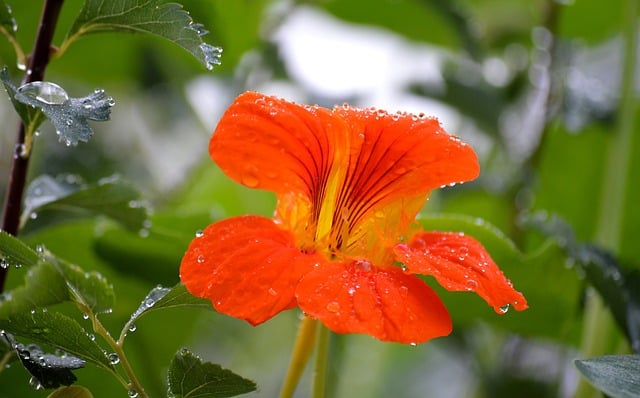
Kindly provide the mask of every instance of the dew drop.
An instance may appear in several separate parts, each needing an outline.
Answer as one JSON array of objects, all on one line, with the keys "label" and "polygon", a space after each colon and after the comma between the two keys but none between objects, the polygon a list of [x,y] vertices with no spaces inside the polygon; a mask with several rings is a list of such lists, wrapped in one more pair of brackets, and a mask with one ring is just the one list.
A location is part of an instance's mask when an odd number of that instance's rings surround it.
[{"label": "dew drop", "polygon": [[29,384],[33,389],[38,390],[42,389],[43,387],[39,380],[34,376],[32,376],[29,380]]},{"label": "dew drop", "polygon": [[410,346],[415,347],[417,346],[417,343],[416,342],[412,342],[411,341]]},{"label": "dew drop", "polygon": [[331,302],[326,305],[326,310],[332,313],[336,313],[340,311],[340,304],[336,302]]},{"label": "dew drop", "polygon": [[120,361],[120,359],[117,353],[114,352],[109,354],[108,357],[111,364],[114,365],[118,364]]},{"label": "dew drop", "polygon": [[476,290],[478,286],[478,282],[477,281],[472,279],[468,279],[466,282],[466,290],[469,291],[474,291]]},{"label": "dew drop", "polygon": [[270,289],[269,287],[268,292],[271,296],[275,296],[277,295],[277,291],[275,289],[271,288]]},{"label": "dew drop", "polygon": [[372,267],[370,262],[366,260],[358,260],[354,262],[354,266],[359,270],[364,271],[366,272],[371,271],[371,267]]},{"label": "dew drop", "polygon": [[89,314],[87,313],[83,313],[82,317],[83,317],[84,320],[88,320],[89,318]]},{"label": "dew drop", "polygon": [[246,173],[242,175],[241,182],[246,186],[250,188],[254,188],[258,186],[259,182],[259,179],[252,173],[246,172]]},{"label": "dew drop", "polygon": [[130,389],[129,391],[128,389],[128,397],[131,398],[137,398],[139,395],[138,391],[134,389]]},{"label": "dew drop", "polygon": [[201,264],[205,262],[205,258],[204,255],[199,255],[197,258],[197,263]]},{"label": "dew drop", "polygon": [[204,235],[204,231],[200,229],[196,231],[195,236],[197,238],[199,238],[203,236]]},{"label": "dew drop", "polygon": [[354,295],[356,291],[357,290],[353,287],[350,287],[348,290],[348,294],[350,295]]},{"label": "dew drop", "polygon": [[399,293],[402,298],[406,298],[408,295],[408,291],[409,291],[408,287],[403,285],[399,289]]},{"label": "dew drop", "polygon": [[3,258],[3,259],[0,260],[0,268],[5,269],[9,268],[10,264],[7,260]]},{"label": "dew drop", "polygon": [[504,314],[508,312],[510,305],[508,304],[504,305],[499,307],[499,313]]},{"label": "dew drop", "polygon": [[136,331],[137,328],[135,324],[131,323],[133,324],[130,324],[128,330],[129,332],[133,332]]},{"label": "dew drop", "polygon": [[87,336],[91,341],[95,341],[95,335],[93,334],[87,334]]},{"label": "dew drop", "polygon": [[42,244],[36,246],[36,252],[39,254],[43,254],[45,250],[45,248]]},{"label": "dew drop", "polygon": [[53,105],[61,105],[70,99],[69,98],[65,90],[57,84],[49,82],[39,81],[28,83],[18,88],[18,93],[37,100],[43,103]]}]

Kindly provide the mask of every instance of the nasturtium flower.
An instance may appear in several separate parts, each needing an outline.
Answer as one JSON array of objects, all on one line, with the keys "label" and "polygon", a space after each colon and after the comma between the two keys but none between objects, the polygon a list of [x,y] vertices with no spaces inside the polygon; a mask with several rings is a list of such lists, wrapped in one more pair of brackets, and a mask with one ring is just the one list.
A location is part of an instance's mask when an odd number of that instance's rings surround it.
[{"label": "nasturtium flower", "polygon": [[381,110],[339,106],[331,110],[316,106],[306,106],[249,91],[239,96],[223,115],[210,141],[210,156],[229,177],[248,187],[273,191],[279,200],[273,218],[251,215],[232,217],[211,224],[193,239],[181,263],[180,277],[190,293],[210,300],[217,311],[258,325],[285,310],[297,307],[307,316],[318,320],[336,333],[365,333],[384,341],[418,343],[449,334],[452,326],[450,316],[438,296],[417,274],[433,276],[448,291],[474,291],[500,314],[510,305],[519,311],[528,308],[524,296],[514,288],[479,242],[463,233],[422,231],[415,219],[432,189],[473,179],[479,174],[479,165],[473,149],[456,137],[445,132],[436,119],[404,113],[388,113]]}]

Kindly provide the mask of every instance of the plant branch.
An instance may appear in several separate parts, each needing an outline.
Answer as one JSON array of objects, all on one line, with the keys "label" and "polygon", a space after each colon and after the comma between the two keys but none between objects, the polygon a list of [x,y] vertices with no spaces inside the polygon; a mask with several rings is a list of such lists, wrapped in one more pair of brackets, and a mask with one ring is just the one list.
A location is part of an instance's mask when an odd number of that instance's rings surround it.
[{"label": "plant branch", "polygon": [[[21,156],[22,150],[26,137],[24,124],[21,122],[19,126],[13,156],[12,164],[4,203],[2,221],[2,230],[15,236],[18,232],[22,201],[28,168],[29,158]],[[33,49],[22,84],[43,80],[45,71],[50,58],[50,50],[56,26],[64,0],[45,0],[38,30]],[[0,268],[0,292],[3,291],[8,268]]]}]

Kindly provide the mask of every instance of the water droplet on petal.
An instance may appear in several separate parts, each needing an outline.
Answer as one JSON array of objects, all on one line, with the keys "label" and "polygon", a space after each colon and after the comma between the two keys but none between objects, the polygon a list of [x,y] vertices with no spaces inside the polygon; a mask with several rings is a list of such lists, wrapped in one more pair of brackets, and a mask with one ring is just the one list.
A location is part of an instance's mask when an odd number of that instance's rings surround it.
[{"label": "water droplet on petal", "polygon": [[332,313],[336,313],[340,311],[340,304],[336,302],[331,302],[326,305],[326,310]]},{"label": "water droplet on petal", "polygon": [[367,272],[370,271],[371,271],[371,267],[372,267],[370,262],[366,260],[358,260],[354,262],[356,269]]},{"label": "water droplet on petal", "polygon": [[415,347],[417,346],[417,343],[416,342],[412,342],[411,341],[410,346]]},{"label": "water droplet on petal", "polygon": [[203,255],[199,255],[197,258],[197,263],[200,263],[201,264],[205,262],[205,256]]},{"label": "water droplet on petal", "polygon": [[250,172],[244,172],[246,173],[242,175],[241,180],[242,184],[250,188],[254,188],[258,186],[259,182],[259,180],[256,175]]},{"label": "water droplet on petal", "polygon": [[200,229],[196,231],[195,236],[197,238],[199,238],[203,236],[204,235],[204,231]]},{"label": "water droplet on petal", "polygon": [[506,314],[510,307],[510,305],[508,304],[504,305],[499,307],[499,312],[502,314]]},{"label": "water droplet on petal", "polygon": [[399,289],[399,293],[402,298],[406,298],[408,295],[408,287],[403,285]]},{"label": "water droplet on petal", "polygon": [[268,292],[271,296],[275,296],[277,295],[277,291],[275,289],[271,288],[270,289],[269,287]]},{"label": "water droplet on petal", "polygon": [[477,281],[472,279],[468,279],[466,282],[466,290],[469,291],[474,291],[476,290],[478,286],[478,282]]}]

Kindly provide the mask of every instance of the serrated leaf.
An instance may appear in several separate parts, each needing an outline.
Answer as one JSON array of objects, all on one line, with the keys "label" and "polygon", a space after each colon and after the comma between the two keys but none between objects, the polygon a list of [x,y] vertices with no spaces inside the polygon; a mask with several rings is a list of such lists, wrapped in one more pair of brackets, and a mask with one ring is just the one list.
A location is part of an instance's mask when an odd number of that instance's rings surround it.
[{"label": "serrated leaf", "polygon": [[95,184],[86,185],[79,183],[75,177],[70,180],[68,175],[55,178],[48,175],[42,175],[33,180],[27,189],[25,200],[25,208],[22,215],[23,223],[40,212],[50,210],[71,212],[77,214],[99,214],[107,216],[121,224],[128,229],[137,231],[144,227],[148,212],[140,198],[140,193],[133,185],[116,175],[102,179]]},{"label": "serrated leaf", "polygon": [[640,355],[609,355],[583,360],[576,360],[575,365],[582,374],[589,382],[612,398],[634,398],[640,396]]},{"label": "serrated leaf", "polygon": [[70,355],[64,354],[55,354],[45,353],[40,347],[35,344],[30,344],[26,346],[22,344],[16,343],[12,336],[5,333],[3,337],[10,342],[23,365],[29,372],[32,376],[32,382],[36,387],[40,387],[48,389],[60,387],[62,385],[69,386],[78,379],[71,371],[84,367],[85,361]]},{"label": "serrated leaf", "polygon": [[12,264],[17,265],[32,266],[38,263],[40,258],[36,252],[17,238],[0,229],[0,254],[2,259],[7,262],[2,264],[2,267],[6,267]]},{"label": "serrated leaf", "polygon": [[14,108],[20,117],[25,127],[25,133],[27,137],[31,137],[46,118],[43,112],[39,109],[28,106],[15,98],[17,93],[17,87],[12,83],[8,72],[8,68],[4,67],[0,72],[0,78],[11,101]]},{"label": "serrated leaf", "polygon": [[99,0],[87,0],[81,11],[67,35],[64,46],[83,35],[100,32],[122,32],[154,34],[169,40],[185,49],[203,64],[207,69],[212,70],[214,66],[220,64],[221,48],[206,44],[201,37],[207,33],[201,24],[195,23],[181,5],[160,0],[113,0],[109,1]]},{"label": "serrated leaf", "polygon": [[210,301],[191,295],[186,289],[186,288],[182,283],[178,283],[159,300],[156,303],[151,309],[153,310],[182,307],[196,307],[210,309],[211,305]]},{"label": "serrated leaf", "polygon": [[94,314],[111,312],[115,301],[115,293],[111,284],[99,273],[94,271],[86,272],[77,266],[60,259],[51,256],[47,256],[47,260],[53,263],[64,279],[69,290],[70,294],[70,299],[79,305],[84,311],[91,310]]},{"label": "serrated leaf", "polygon": [[48,312],[38,310],[28,313],[22,313],[13,315],[7,318],[0,318],[0,329],[11,334],[29,339],[36,343],[55,347],[79,358],[95,364],[106,369],[112,370],[112,366],[109,359],[102,349],[74,319],[57,312]]},{"label": "serrated leaf", "polygon": [[168,373],[169,391],[169,396],[173,398],[215,398],[230,397],[250,392],[256,390],[256,384],[252,381],[243,378],[235,374],[229,370],[224,369],[218,365],[203,361],[188,350],[183,348],[176,355],[171,362]]},{"label": "serrated leaf", "polygon": [[44,262],[32,267],[31,267],[25,277],[25,284],[5,293],[0,296],[0,318],[7,318],[14,315],[32,310],[67,301],[70,299],[68,287],[64,279],[60,273],[53,265]]},{"label": "serrated leaf", "polygon": [[112,97],[107,97],[103,89],[97,89],[87,97],[77,98],[69,97],[63,88],[54,83],[42,81],[38,81],[25,84],[15,90],[14,99],[22,103],[41,110],[53,124],[60,141],[68,146],[77,145],[79,141],[86,142],[92,137],[93,131],[89,125],[88,120],[105,121],[109,119],[111,108],[115,103]]},{"label": "serrated leaf", "polygon": [[188,293],[184,285],[179,283],[172,288],[165,288],[161,286],[157,286],[150,291],[137,309],[132,315],[125,328],[128,328],[144,314],[157,310],[164,309],[182,307],[190,307],[211,308],[210,302],[194,296]]},{"label": "serrated leaf", "polygon": [[82,386],[72,385],[74,386],[68,386],[62,387],[56,390],[46,397],[48,398],[93,398],[92,392],[86,388]]}]

